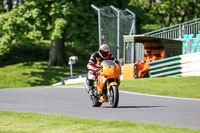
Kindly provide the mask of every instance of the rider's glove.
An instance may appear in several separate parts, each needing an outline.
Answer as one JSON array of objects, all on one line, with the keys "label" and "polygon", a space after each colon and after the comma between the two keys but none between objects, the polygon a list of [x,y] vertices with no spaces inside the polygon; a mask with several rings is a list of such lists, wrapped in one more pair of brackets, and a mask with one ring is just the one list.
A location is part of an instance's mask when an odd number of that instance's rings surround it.
[{"label": "rider's glove", "polygon": [[91,69],[95,72],[96,72],[100,69],[96,68]]},{"label": "rider's glove", "polygon": [[116,59],[115,58],[114,62],[119,65],[121,63]]}]

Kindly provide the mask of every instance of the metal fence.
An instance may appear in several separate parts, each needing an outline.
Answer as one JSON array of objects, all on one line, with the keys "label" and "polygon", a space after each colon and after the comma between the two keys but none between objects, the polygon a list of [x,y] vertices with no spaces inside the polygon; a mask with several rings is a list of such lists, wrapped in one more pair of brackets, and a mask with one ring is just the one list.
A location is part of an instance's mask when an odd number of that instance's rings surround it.
[{"label": "metal fence", "polygon": [[193,34],[195,37],[199,32],[200,34],[200,18],[195,20],[185,22],[180,24],[175,25],[170,27],[168,27],[161,29],[146,33],[144,35],[156,37],[170,39],[181,39],[184,34]]},{"label": "metal fence", "polygon": [[93,5],[91,5],[94,10],[98,13],[98,20],[99,38],[99,45],[101,45],[104,43],[108,44],[113,55],[118,59],[122,59],[123,57],[123,35],[131,35],[135,34],[135,22],[136,17],[134,13],[127,9],[126,10],[122,10],[114,7],[114,6],[103,7],[99,8]]}]

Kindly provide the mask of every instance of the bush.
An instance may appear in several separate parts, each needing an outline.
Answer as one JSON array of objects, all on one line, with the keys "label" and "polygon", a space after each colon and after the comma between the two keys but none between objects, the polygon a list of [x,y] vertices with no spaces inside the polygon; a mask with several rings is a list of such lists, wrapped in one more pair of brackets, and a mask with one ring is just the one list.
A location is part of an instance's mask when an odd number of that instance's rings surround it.
[{"label": "bush", "polygon": [[[23,45],[14,45],[9,53],[6,54],[2,56],[0,56],[0,67],[7,66],[5,65],[10,65],[18,63],[26,62],[43,61],[48,61],[49,57],[49,55],[50,45],[51,45],[49,40],[45,40],[38,44],[31,44]],[[65,46],[66,58],[67,62],[70,56],[76,56],[79,58],[76,64],[74,65],[78,66],[87,68],[86,67],[86,66],[91,55],[95,50],[94,49],[94,47],[93,47],[87,49],[85,48],[78,48],[73,46],[72,44],[66,43]],[[98,46],[95,47],[97,50],[98,48]]]},{"label": "bush", "polygon": [[10,52],[4,55],[0,56],[0,67],[7,65],[10,65],[23,62],[42,61],[46,61],[48,60],[49,52],[49,44],[45,43],[41,43],[39,44],[23,45],[14,45],[10,51]]}]

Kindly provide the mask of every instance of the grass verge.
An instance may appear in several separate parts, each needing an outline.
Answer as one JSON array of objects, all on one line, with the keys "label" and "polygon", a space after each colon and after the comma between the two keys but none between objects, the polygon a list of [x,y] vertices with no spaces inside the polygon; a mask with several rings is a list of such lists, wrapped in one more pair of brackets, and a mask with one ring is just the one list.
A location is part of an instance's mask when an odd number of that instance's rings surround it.
[{"label": "grass verge", "polygon": [[133,92],[143,93],[150,94],[160,95],[171,96],[189,98],[193,98],[200,99],[200,77],[196,76],[197,77],[173,77],[155,78],[147,78],[132,80],[122,81],[122,82],[119,88],[121,90]]},{"label": "grass verge", "polygon": [[200,133],[200,130],[193,130],[182,128],[172,127],[168,126],[164,126],[149,124],[145,124],[133,122],[113,121],[107,121],[91,120],[81,119],[71,118],[60,116],[55,116],[36,114],[25,113],[3,112],[0,111],[0,133],[11,133],[16,132],[25,133],[29,132],[34,133],[58,133],[62,132],[73,133],[106,133],[134,133],[184,133]]},{"label": "grass verge", "polygon": [[[70,76],[70,70],[69,66],[65,67],[51,67],[47,66],[47,62],[27,62],[23,63],[19,63],[19,64],[5,66],[0,68],[0,89],[7,88],[18,88],[27,87],[40,86],[44,86],[51,85],[58,82],[61,82],[61,78]],[[73,68],[73,75],[76,75],[86,73],[86,69],[84,69],[79,66],[74,65]]]},{"label": "grass verge", "polygon": [[[61,81],[61,78],[70,76],[70,70],[69,66],[65,67],[51,67],[47,66],[47,62],[24,62],[26,63],[21,63],[13,65],[3,66],[5,67],[0,67],[0,89],[7,88],[20,88],[24,87],[45,86],[51,85],[53,84]],[[119,89],[122,90],[126,91],[142,93],[160,95],[173,96],[178,97],[193,98],[200,99],[200,77],[166,77],[164,78],[146,78],[126,81],[122,81],[120,86]],[[87,70],[82,68],[84,68],[85,64],[78,66],[82,63],[78,63],[74,65],[73,66],[73,74],[76,75],[86,73]]]}]

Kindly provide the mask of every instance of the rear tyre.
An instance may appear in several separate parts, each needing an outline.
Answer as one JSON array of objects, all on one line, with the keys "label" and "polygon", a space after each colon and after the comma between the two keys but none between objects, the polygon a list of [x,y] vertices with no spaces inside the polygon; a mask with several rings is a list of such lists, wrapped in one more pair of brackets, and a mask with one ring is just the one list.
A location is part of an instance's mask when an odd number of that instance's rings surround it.
[{"label": "rear tyre", "polygon": [[98,99],[94,96],[90,96],[90,99],[93,107],[99,107],[103,104],[102,103],[98,101]]},{"label": "rear tyre", "polygon": [[119,95],[118,86],[114,85],[115,86],[111,86],[111,88],[109,90],[109,99],[108,97],[109,102],[112,107],[112,108],[116,108],[118,105],[119,99]]}]

